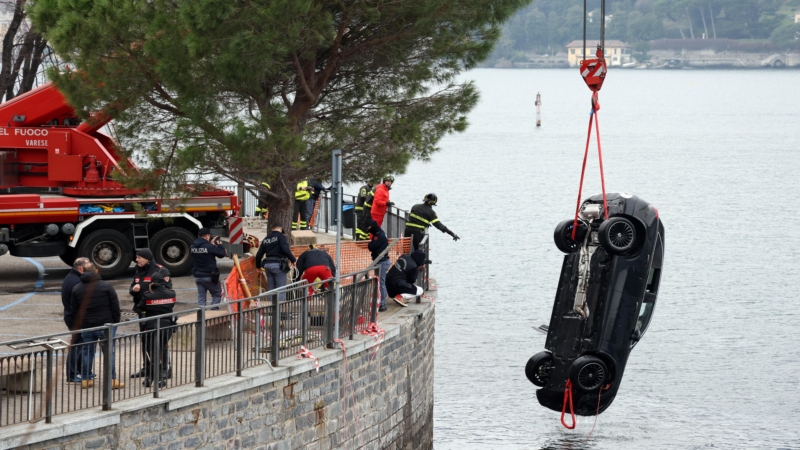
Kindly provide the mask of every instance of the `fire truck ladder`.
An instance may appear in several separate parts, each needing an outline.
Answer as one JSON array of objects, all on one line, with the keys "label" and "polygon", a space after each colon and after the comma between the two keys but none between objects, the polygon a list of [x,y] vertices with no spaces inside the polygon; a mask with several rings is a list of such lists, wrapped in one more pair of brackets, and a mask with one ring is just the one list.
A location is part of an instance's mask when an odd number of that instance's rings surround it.
[{"label": "fire truck ladder", "polygon": [[143,248],[149,248],[150,246],[149,242],[148,225],[147,223],[141,223],[133,222],[132,225],[133,242],[136,249]]}]

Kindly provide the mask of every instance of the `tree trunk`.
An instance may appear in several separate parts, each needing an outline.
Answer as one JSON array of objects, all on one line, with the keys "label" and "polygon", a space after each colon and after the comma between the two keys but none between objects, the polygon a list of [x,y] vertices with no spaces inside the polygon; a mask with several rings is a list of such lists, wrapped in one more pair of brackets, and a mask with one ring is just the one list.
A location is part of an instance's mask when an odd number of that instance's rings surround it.
[{"label": "tree trunk", "polygon": [[701,16],[704,27],[704,33],[705,31],[704,38],[707,39],[710,37],[708,31],[705,18],[703,8],[699,8],[700,12],[701,12]]},{"label": "tree trunk", "polygon": [[689,26],[690,33],[691,37],[691,39],[695,39],[693,32],[693,29],[692,22],[688,7],[685,8],[685,13]]},{"label": "tree trunk", "polygon": [[280,187],[281,183],[276,182],[272,192],[278,195],[279,199],[269,195],[266,202],[268,210],[268,231],[270,231],[276,226],[282,226],[287,237],[291,236],[291,232],[292,214],[294,210],[294,192],[290,193]]},{"label": "tree trunk", "polygon": [[712,25],[712,28],[714,39],[717,39],[715,27],[714,16],[712,4],[710,1],[709,3],[710,17]]},{"label": "tree trunk", "polygon": [[676,20],[675,22],[676,26],[677,26],[682,37],[682,39],[686,39],[686,37],[682,28],[678,22]]}]

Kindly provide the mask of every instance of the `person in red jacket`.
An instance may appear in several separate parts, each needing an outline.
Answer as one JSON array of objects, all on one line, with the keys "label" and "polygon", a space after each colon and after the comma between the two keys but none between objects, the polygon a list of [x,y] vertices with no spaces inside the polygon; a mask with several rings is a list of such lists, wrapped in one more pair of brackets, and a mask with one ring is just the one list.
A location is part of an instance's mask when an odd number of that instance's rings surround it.
[{"label": "person in red jacket", "polygon": [[371,215],[373,220],[377,223],[379,227],[381,226],[388,207],[393,206],[394,203],[390,201],[389,191],[394,181],[394,176],[388,175],[383,178],[383,182],[376,187],[371,209]]}]

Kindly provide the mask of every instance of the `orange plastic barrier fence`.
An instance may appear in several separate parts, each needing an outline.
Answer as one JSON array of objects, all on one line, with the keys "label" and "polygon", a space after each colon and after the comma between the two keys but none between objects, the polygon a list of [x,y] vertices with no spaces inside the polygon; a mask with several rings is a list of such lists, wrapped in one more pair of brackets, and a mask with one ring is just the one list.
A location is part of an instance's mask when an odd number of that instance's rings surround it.
[{"label": "orange plastic barrier fence", "polygon": [[[245,279],[252,295],[257,295],[260,291],[260,280],[258,271],[255,266],[255,257],[245,257],[240,260],[240,265]],[[233,301],[247,298],[239,281],[240,276],[235,266],[233,266],[231,271],[228,275],[225,282],[229,300]],[[232,308],[237,311],[237,305],[233,303]],[[246,305],[244,309],[249,309],[252,305]]]},{"label": "orange plastic barrier fence", "polygon": [[[346,241],[341,243],[341,256],[340,267],[337,268],[340,274],[344,275],[360,271],[368,267],[373,262],[370,251],[367,249],[368,241]],[[389,254],[390,259],[393,263],[401,254],[409,253],[411,242],[411,238],[400,238],[400,242],[395,245],[390,249]],[[336,244],[321,244],[316,247],[325,251],[335,260]],[[308,250],[308,246],[292,246],[291,251],[297,258],[304,252]],[[389,239],[390,246],[396,239]]]}]

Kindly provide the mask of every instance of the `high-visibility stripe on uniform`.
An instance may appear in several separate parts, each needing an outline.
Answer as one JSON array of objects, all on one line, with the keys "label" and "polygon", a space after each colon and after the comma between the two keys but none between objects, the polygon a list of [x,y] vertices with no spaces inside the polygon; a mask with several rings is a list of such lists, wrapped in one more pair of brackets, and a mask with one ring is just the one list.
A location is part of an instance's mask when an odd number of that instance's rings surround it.
[{"label": "high-visibility stripe on uniform", "polygon": [[425,225],[417,224],[409,222],[408,223],[407,221],[406,226],[414,227],[422,229],[428,228]]},{"label": "high-visibility stripe on uniform", "polygon": [[433,223],[423,218],[422,217],[412,213],[410,213],[410,217],[415,219],[429,226],[430,225]]},{"label": "high-visibility stripe on uniform", "polygon": [[299,201],[305,201],[309,199],[311,195],[308,190],[302,190],[299,188],[308,188],[308,180],[298,182],[295,194],[295,199]]}]

